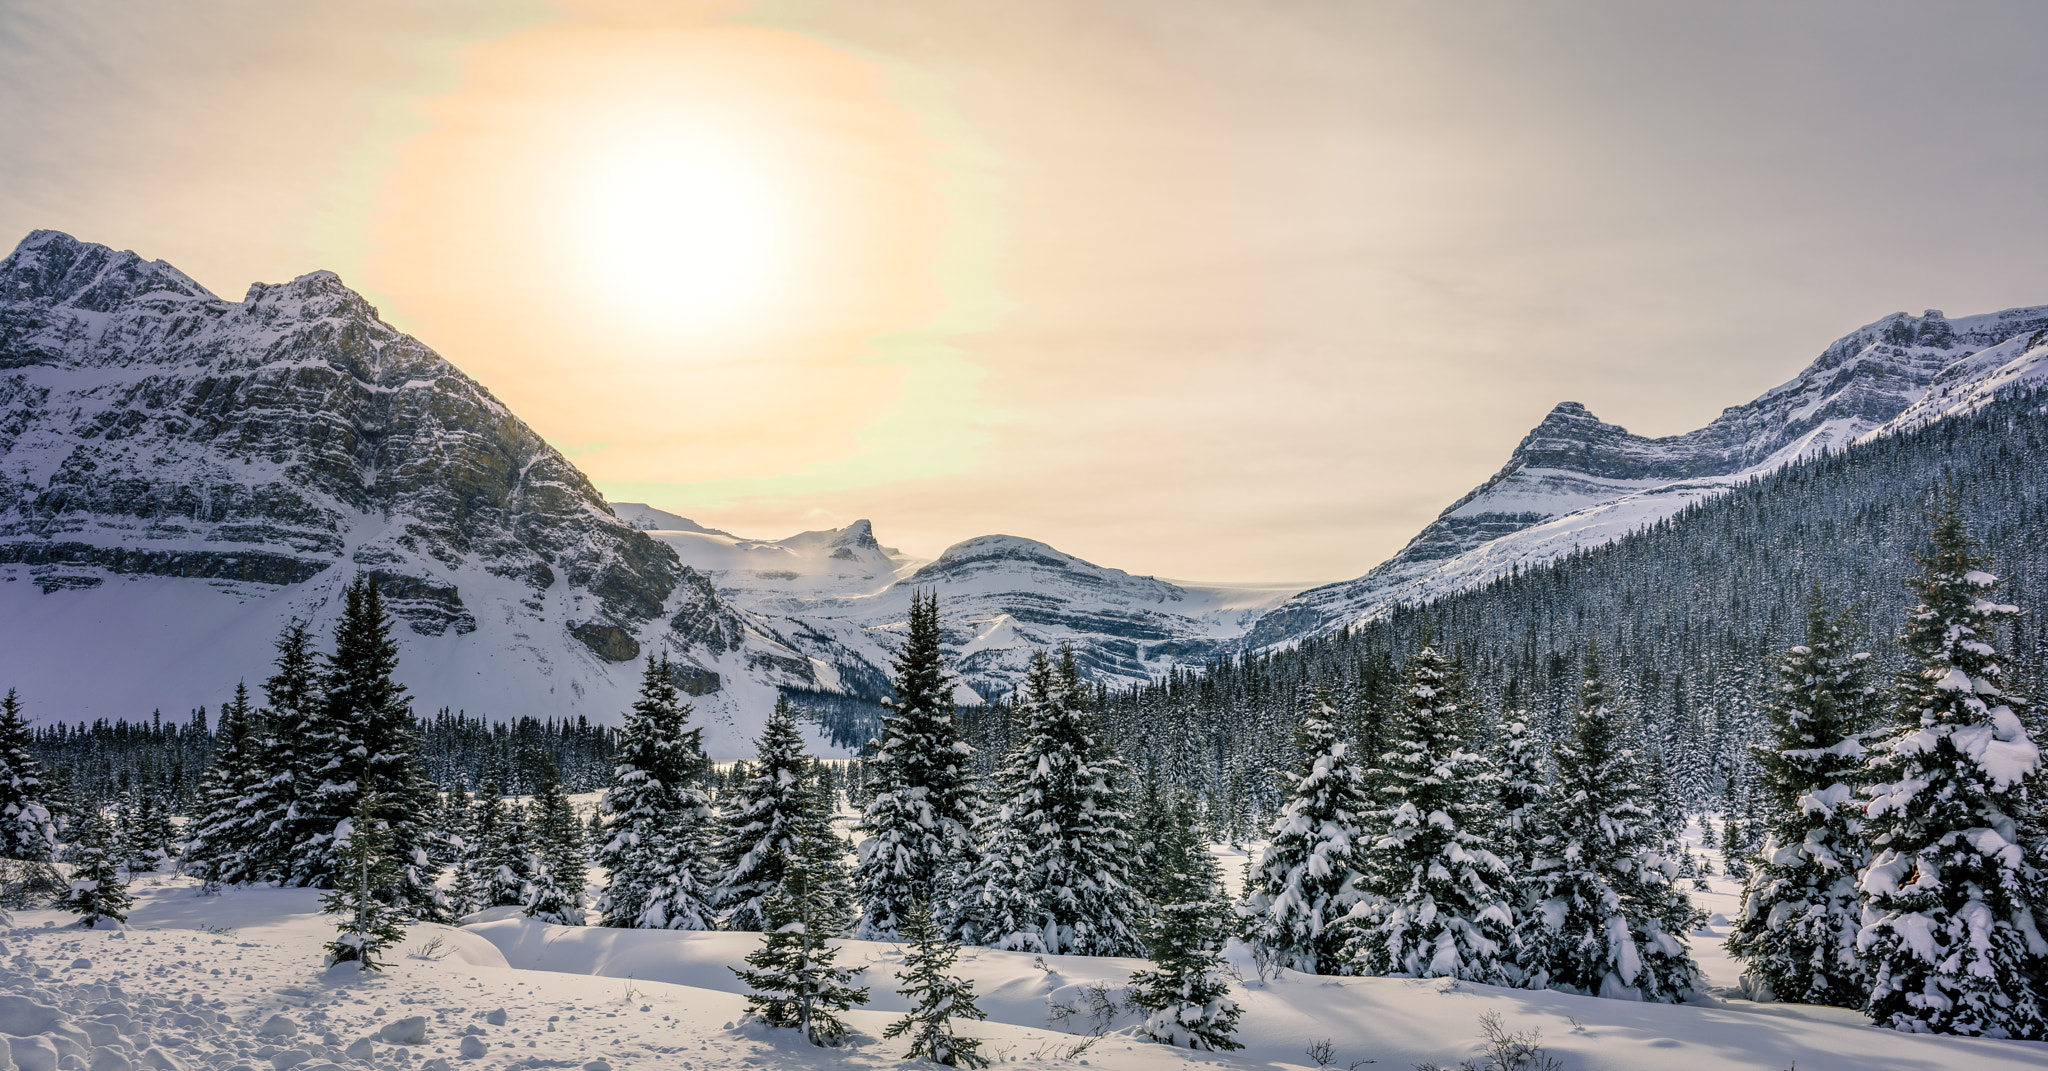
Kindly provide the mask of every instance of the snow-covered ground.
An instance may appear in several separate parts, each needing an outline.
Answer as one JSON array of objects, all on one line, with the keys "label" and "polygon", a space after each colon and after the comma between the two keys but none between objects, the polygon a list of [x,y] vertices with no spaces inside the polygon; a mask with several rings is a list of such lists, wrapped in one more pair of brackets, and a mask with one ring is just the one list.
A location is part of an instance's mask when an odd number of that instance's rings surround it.
[{"label": "snow-covered ground", "polygon": [[[743,1023],[742,987],[730,971],[757,943],[756,935],[551,927],[516,918],[415,927],[382,975],[323,968],[320,949],[333,931],[311,891],[249,887],[205,897],[185,878],[143,876],[132,886],[138,900],[126,928],[80,930],[67,913],[20,911],[0,943],[0,1025],[21,1071],[132,1071],[137,1068],[331,1071],[358,1067],[508,1071],[529,1068],[645,1069],[864,1068],[898,1064],[903,1046],[880,1035],[906,1006],[893,990],[900,954],[889,944],[845,941],[841,963],[867,966],[873,1002],[849,1016],[854,1038],[844,1050],[813,1050],[793,1034]],[[1870,1027],[1856,1012],[1707,997],[1685,1006],[1652,1005],[1446,982],[1283,975],[1263,982],[1240,956],[1243,1052],[1213,1055],[1172,1049],[1134,1037],[1129,1013],[1094,1017],[1098,986],[1113,999],[1140,960],[1028,955],[971,949],[959,959],[991,1020],[960,1025],[1001,1061],[1031,1067],[1312,1069],[1311,1043],[1327,1041],[1330,1067],[1406,1069],[1426,1060],[1449,1065],[1478,1054],[1478,1017],[1495,1011],[1511,1030],[1540,1030],[1545,1047],[1570,1071],[1950,1069],[1976,1071],[2048,1067],[2048,1045],[1903,1035]],[[1724,924],[1692,940],[1715,991],[1733,990],[1737,969],[1720,948]],[[1734,888],[1718,878],[1700,903],[1725,916],[1734,909]],[[1226,872],[1235,879],[1243,854],[1218,848]]]}]

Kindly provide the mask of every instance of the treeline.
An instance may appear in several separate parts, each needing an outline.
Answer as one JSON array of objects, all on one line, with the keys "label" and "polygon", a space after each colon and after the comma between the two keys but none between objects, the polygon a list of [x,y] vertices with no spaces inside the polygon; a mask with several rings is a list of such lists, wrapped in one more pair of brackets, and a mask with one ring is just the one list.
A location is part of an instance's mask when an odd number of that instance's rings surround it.
[{"label": "treeline", "polygon": [[[2014,602],[2033,605],[2048,589],[2048,392],[2008,395],[1979,412],[1788,466],[1609,544],[1502,577],[1482,588],[1409,608],[1285,650],[1232,658],[1101,699],[1107,730],[1130,761],[1216,801],[1221,825],[1237,837],[1258,830],[1281,802],[1273,774],[1300,761],[1290,731],[1317,691],[1335,696],[1362,748],[1377,750],[1394,721],[1403,666],[1427,634],[1463,666],[1472,695],[1492,709],[1522,709],[1547,736],[1561,733],[1574,707],[1582,656],[1597,645],[1617,700],[1638,713],[1653,751],[1689,808],[1746,807],[1754,792],[1748,747],[1762,723],[1766,655],[1799,641],[1813,589],[1850,611],[1849,625],[1885,673],[1904,668],[1906,655],[1888,636],[1914,597],[1901,580],[1918,570],[1912,557],[1941,502],[1951,493],[1979,539],[1994,548]],[[2016,665],[2048,667],[2048,622],[2024,617],[2009,625]]]}]

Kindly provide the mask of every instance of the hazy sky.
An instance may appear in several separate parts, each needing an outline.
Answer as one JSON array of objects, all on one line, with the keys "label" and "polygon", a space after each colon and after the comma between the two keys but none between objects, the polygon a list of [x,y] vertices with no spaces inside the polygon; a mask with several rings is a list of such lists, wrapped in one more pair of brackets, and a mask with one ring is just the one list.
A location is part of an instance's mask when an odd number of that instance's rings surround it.
[{"label": "hazy sky", "polygon": [[924,555],[979,533],[1023,534],[1131,572],[1210,580],[1334,580],[1362,574],[1487,475],[1556,401],[1569,399],[1645,435],[1685,432],[1791,376],[1835,337],[1894,310],[1969,313],[2048,301],[2048,7],[2036,4],[1388,4],[1275,0],[774,0],[762,3],[0,2],[0,244],[45,226],[175,263],[229,299],[249,285],[328,267],[503,399],[619,500],[643,500],[746,535],[775,536],[872,517],[884,541]]}]

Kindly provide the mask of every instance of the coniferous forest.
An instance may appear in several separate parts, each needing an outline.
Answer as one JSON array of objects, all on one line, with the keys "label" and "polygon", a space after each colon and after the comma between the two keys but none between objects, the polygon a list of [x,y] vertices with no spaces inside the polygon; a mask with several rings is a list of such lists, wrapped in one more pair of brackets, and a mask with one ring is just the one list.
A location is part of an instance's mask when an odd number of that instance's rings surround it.
[{"label": "coniferous forest", "polygon": [[[980,1057],[952,1038],[949,1015],[973,1016],[972,994],[946,973],[958,944],[1045,954],[1147,956],[1145,1037],[1199,1048],[1230,1049],[1237,1012],[1221,976],[1225,940],[1240,939],[1262,971],[1448,979],[1660,1002],[1688,1000],[1702,979],[1684,939],[1706,919],[1687,894],[1708,867],[1681,839],[1692,813],[1717,812],[1724,866],[1746,889],[1730,943],[1752,996],[1859,1008],[1898,1030],[2025,1038],[2047,1036],[2042,851],[2048,844],[2032,693],[2045,641],[2024,610],[2048,581],[2048,505],[2030,475],[2048,461],[2048,422],[2038,396],[2015,396],[1965,418],[1786,468],[1614,543],[1337,633],[1119,693],[1086,682],[1070,652],[1041,652],[1019,693],[979,709],[956,708],[937,596],[915,598],[875,740],[843,771],[806,756],[788,697],[765,722],[758,757],[721,771],[709,761],[667,655],[651,656],[622,727],[413,714],[398,676],[390,617],[372,580],[358,579],[330,638],[287,627],[267,679],[234,688],[215,716],[31,730],[13,691],[0,712],[10,897],[56,899],[87,923],[122,920],[133,875],[177,868],[215,887],[253,883],[323,888],[338,930],[328,956],[375,970],[409,920],[445,920],[501,908],[560,925],[763,932],[743,978],[757,1018],[831,1045],[866,995],[826,938],[909,941],[906,978],[927,1003],[902,1026],[926,1055],[967,1067]],[[1200,846],[1207,838],[1266,843],[1233,900]],[[595,813],[578,814],[568,795],[599,791]],[[857,851],[833,819],[851,808]]]}]

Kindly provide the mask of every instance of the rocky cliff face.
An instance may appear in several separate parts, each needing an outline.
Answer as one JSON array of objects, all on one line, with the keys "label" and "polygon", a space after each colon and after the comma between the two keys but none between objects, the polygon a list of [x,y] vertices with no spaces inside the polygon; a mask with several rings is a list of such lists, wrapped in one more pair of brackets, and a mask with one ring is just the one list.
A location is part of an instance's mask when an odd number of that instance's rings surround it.
[{"label": "rocky cliff face", "polygon": [[[146,616],[122,612],[139,594],[82,602],[81,591],[169,577],[199,585],[165,590],[227,594],[252,610],[216,624],[237,638],[185,659],[186,676],[217,675],[211,691],[262,676],[274,627],[291,618],[320,620],[331,594],[359,570],[375,576],[409,635],[404,651],[419,699],[507,713],[617,712],[638,676],[637,659],[661,644],[678,656],[693,691],[719,690],[718,661],[749,643],[780,649],[754,633],[666,545],[616,517],[584,476],[486,390],[418,341],[394,329],[331,272],[315,272],[281,285],[254,284],[241,302],[222,300],[170,265],[39,230],[0,263],[0,573],[44,593],[73,592],[73,603],[24,603],[16,613],[49,622],[85,605],[102,607],[92,627],[111,640]],[[90,640],[49,626],[21,640],[52,647],[45,697],[60,711],[67,693],[94,714],[135,716],[184,698],[167,694],[128,710],[65,667],[61,650]],[[469,662],[488,684],[436,679]],[[211,610],[187,608],[184,617],[212,621]]]},{"label": "rocky cliff face", "polygon": [[1952,320],[1932,309],[1919,317],[1896,313],[1837,340],[1799,376],[1691,433],[1652,440],[1600,421],[1578,402],[1561,402],[1524,438],[1498,473],[1450,506],[1395,556],[1359,579],[1305,591],[1259,621],[1244,642],[1255,649],[1338,628],[1399,602],[1417,601],[1482,583],[1514,567],[1531,565],[1614,538],[1749,476],[1874,435],[1949,380],[1976,380],[1977,355],[2048,328],[2048,305]]}]

